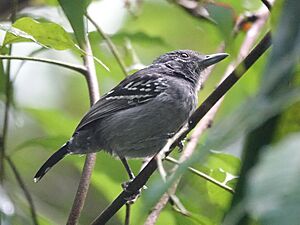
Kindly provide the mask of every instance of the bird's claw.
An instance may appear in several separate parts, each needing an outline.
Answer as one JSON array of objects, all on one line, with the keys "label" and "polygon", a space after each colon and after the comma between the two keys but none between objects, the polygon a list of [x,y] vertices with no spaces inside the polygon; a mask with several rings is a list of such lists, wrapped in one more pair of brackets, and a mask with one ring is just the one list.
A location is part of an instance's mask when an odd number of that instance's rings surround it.
[{"label": "bird's claw", "polygon": [[124,191],[128,193],[128,196],[124,198],[127,202],[127,204],[131,204],[135,203],[136,200],[140,197],[142,190],[148,189],[146,188],[148,187],[144,185],[143,187],[136,192],[134,193],[133,191],[129,190],[128,189],[129,184],[133,181],[134,178],[126,182],[123,182],[121,185]]},{"label": "bird's claw", "polygon": [[179,149],[178,148],[178,152],[182,152],[184,147],[184,141],[186,140],[183,140],[179,141],[177,145]]}]

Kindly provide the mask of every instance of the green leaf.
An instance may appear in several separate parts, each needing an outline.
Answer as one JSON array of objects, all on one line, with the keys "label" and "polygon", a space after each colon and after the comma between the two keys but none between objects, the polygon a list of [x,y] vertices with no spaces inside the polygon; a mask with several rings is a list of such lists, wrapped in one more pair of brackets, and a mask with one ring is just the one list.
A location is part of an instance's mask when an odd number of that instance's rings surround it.
[{"label": "green leaf", "polygon": [[298,102],[290,107],[284,112],[280,118],[279,123],[280,124],[277,129],[275,135],[275,141],[279,140],[288,134],[300,131],[300,102]]},{"label": "green leaf", "polygon": [[8,32],[5,37],[5,40],[3,41],[3,45],[12,43],[21,42],[28,42],[32,41],[33,42],[37,42],[35,38],[27,33],[17,28],[7,25],[0,24],[0,29],[4,31]]},{"label": "green leaf", "polygon": [[230,154],[216,151],[211,151],[207,161],[206,163],[209,168],[214,169],[220,169],[220,168],[224,171],[229,173],[233,175],[237,175],[240,167],[240,159]]},{"label": "green leaf", "polygon": [[1,29],[7,31],[3,44],[10,44],[18,42],[26,42],[31,41],[39,44],[45,47],[51,48],[57,50],[63,50],[75,48],[75,44],[69,34],[59,25],[55,23],[49,22],[40,22],[28,17],[24,17],[17,20],[12,26],[13,27],[0,26]]},{"label": "green leaf", "polygon": [[[208,195],[209,195],[211,201],[219,206],[224,210],[227,209],[228,206],[232,197],[232,194],[229,193],[221,188],[210,182],[207,182]],[[221,182],[226,182],[228,174],[224,171],[220,169],[215,169],[214,171],[213,169],[209,175],[215,179]]]},{"label": "green leaf", "polygon": [[278,144],[276,146],[267,148],[263,154],[260,161],[250,174],[247,184],[248,184],[247,193],[245,200],[247,209],[252,215],[261,220],[261,224],[283,225],[290,225],[299,224],[300,218],[300,154],[299,150],[300,142],[300,133],[297,133],[286,138]]},{"label": "green leaf", "polygon": [[43,0],[45,4],[49,5],[50,6],[58,6],[59,4],[57,0]]},{"label": "green leaf", "polygon": [[231,44],[232,36],[232,32],[234,25],[234,12],[232,8],[224,7],[219,5],[213,4],[209,4],[207,7],[207,9],[211,18],[217,23],[217,27],[218,27],[222,35],[225,39],[226,44],[229,45]]},{"label": "green leaf", "polygon": [[71,0],[73,1],[67,0],[58,0],[60,5],[61,6],[71,25],[78,43],[81,48],[85,42],[86,28],[86,22],[84,19],[84,14],[86,10],[87,4],[88,6],[89,1],[77,0]]}]

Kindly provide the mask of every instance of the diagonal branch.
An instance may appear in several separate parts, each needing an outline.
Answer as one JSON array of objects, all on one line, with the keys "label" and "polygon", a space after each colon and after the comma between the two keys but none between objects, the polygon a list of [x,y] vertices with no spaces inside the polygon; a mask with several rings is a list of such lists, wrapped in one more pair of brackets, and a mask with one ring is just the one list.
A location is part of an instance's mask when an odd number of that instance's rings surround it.
[{"label": "diagonal branch", "polygon": [[[271,45],[271,36],[269,31],[255,48],[249,54],[237,67],[209,96],[198,108],[189,119],[188,128],[180,138],[174,142],[171,148],[172,149],[176,146],[179,141],[183,139],[197,124],[205,115],[224,95],[245,73],[260,57]],[[126,198],[128,198],[131,193],[135,193],[146,184],[151,175],[153,174],[157,167],[156,156],[154,156],[150,161],[129,185],[127,189],[121,192],[117,198],[96,218],[92,224],[95,225],[105,224],[126,202]]]},{"label": "diagonal branch", "polygon": [[[210,176],[200,171],[195,169],[196,168],[188,167],[188,170],[198,176],[203,178],[209,182],[216,185],[226,191],[230,193],[234,194],[234,190],[230,187],[217,180]],[[165,160],[166,160],[175,164],[177,165],[181,164],[179,163],[181,162],[169,156],[167,156]]]}]

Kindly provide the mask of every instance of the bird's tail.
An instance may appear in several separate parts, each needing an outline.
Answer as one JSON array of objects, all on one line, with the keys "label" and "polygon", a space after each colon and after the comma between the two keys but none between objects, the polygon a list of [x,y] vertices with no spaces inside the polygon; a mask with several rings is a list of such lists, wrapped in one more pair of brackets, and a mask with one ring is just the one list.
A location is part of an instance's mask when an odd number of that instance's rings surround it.
[{"label": "bird's tail", "polygon": [[68,144],[66,143],[47,160],[41,167],[36,174],[34,178],[34,182],[38,182],[51,168],[68,154],[71,153],[67,150],[68,148]]}]

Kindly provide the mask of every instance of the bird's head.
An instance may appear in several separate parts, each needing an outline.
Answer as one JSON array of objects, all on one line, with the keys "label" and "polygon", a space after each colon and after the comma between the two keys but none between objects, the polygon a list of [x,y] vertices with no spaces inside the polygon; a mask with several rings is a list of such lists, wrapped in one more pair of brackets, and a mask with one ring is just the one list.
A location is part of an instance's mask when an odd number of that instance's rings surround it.
[{"label": "bird's head", "polygon": [[195,84],[199,82],[201,73],[204,69],[212,65],[217,63],[227,57],[229,55],[226,53],[219,53],[208,55],[201,54],[195,51],[191,50],[177,50],[175,51],[169,52],[161,56],[154,60],[153,64],[160,64],[168,68],[173,76],[177,76],[181,78],[185,79]]}]

